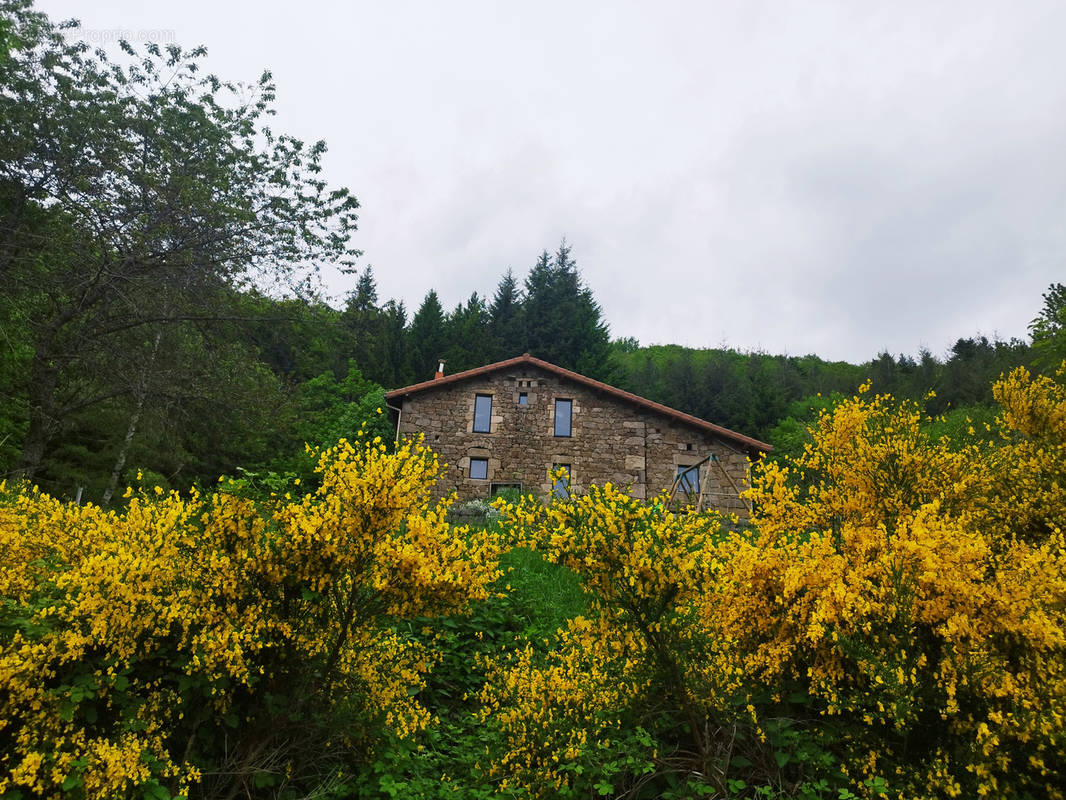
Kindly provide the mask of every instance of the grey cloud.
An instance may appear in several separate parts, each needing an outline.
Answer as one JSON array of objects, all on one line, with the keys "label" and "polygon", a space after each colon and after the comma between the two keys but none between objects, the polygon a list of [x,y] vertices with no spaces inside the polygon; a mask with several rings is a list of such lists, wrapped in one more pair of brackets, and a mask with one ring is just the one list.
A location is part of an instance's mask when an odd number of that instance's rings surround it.
[{"label": "grey cloud", "polygon": [[[863,361],[882,349],[913,353],[923,344],[938,352],[975,331],[1022,337],[1048,283],[1062,279],[1066,234],[1066,51],[1059,41],[1066,26],[1066,6],[1055,2],[957,2],[876,7],[852,3],[714,3],[516,4],[423,2],[224,6],[199,0],[177,6],[114,0],[82,7],[71,0],[48,0],[40,7],[57,17],[81,15],[87,27],[173,28],[183,43],[208,43],[213,67],[223,76],[253,78],[263,66],[272,68],[279,82],[277,129],[329,141],[328,178],[351,187],[363,205],[358,243],[375,269],[381,295],[402,297],[412,309],[432,286],[450,308],[476,290],[488,294],[507,266],[521,273],[565,234],[616,335],[701,346],[718,344]],[[331,290],[342,295],[351,279],[334,278]]]}]

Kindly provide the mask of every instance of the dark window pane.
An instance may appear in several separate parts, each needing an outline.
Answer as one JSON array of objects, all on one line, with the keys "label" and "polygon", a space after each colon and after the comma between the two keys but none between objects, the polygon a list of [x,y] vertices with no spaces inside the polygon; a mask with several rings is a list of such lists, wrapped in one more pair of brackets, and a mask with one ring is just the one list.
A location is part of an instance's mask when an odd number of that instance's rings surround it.
[{"label": "dark window pane", "polygon": [[553,476],[554,480],[553,491],[554,496],[561,499],[567,499],[569,495],[570,471],[570,465],[566,464],[556,464],[553,468]]},{"label": "dark window pane", "polygon": [[686,466],[679,466],[677,472],[680,477],[678,485],[678,490],[690,495],[697,495],[699,492],[699,470],[698,466],[694,467]]},{"label": "dark window pane", "polygon": [[557,399],[555,402],[555,428],[554,435],[558,437],[567,437],[571,436],[571,428],[572,400],[566,399]]},{"label": "dark window pane", "polygon": [[491,415],[492,397],[489,395],[476,395],[475,400],[475,405],[473,427],[473,432],[490,432],[491,428]]},{"label": "dark window pane", "polygon": [[490,487],[490,496],[495,497],[504,492],[521,494],[522,490],[522,483],[493,483]]},{"label": "dark window pane", "polygon": [[469,478],[474,479],[483,480],[487,479],[487,472],[488,460],[484,458],[470,458],[470,467]]}]

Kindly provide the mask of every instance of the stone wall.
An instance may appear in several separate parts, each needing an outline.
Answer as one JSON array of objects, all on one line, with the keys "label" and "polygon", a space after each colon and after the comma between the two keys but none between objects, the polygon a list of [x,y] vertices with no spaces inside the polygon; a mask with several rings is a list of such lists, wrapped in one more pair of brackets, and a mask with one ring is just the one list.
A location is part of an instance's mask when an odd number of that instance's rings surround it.
[{"label": "stone wall", "polygon": [[[635,497],[648,498],[670,487],[681,466],[690,466],[713,454],[714,459],[700,467],[700,485],[704,506],[747,516],[747,507],[737,496],[748,484],[749,464],[746,452],[734,442],[533,366],[522,365],[440,387],[425,389],[405,398],[399,416],[398,433],[401,438],[422,433],[427,443],[447,465],[437,486],[438,497],[455,491],[461,499],[488,498],[495,485],[515,485],[546,498],[553,491],[549,472],[558,464],[570,465],[572,491],[582,493],[589,485],[609,482],[630,489]],[[573,400],[571,437],[554,436],[555,399]],[[474,432],[474,403],[477,394],[492,396],[490,432]],[[487,458],[487,479],[470,478],[470,458]],[[527,404],[518,403],[524,392]]]}]

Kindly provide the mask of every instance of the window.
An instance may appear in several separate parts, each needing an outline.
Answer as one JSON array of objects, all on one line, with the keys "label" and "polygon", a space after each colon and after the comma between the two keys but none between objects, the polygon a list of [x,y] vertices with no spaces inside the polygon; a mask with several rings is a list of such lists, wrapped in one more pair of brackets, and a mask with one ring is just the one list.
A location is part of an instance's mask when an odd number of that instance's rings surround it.
[{"label": "window", "polygon": [[557,437],[571,437],[572,400],[568,399],[556,399],[555,404],[555,422],[554,435]]},{"label": "window", "polygon": [[518,494],[520,495],[522,491],[522,483],[492,483],[490,486],[490,496],[495,497],[503,493]]},{"label": "window", "polygon": [[486,480],[488,475],[488,458],[470,458],[469,475],[470,479],[482,480]]},{"label": "window", "polygon": [[518,398],[518,405],[523,406],[528,405],[528,396],[527,392],[520,392]]},{"label": "window", "polygon": [[678,482],[678,490],[685,493],[690,496],[695,496],[699,494],[699,467],[683,465],[677,467],[677,473],[680,478]]},{"label": "window", "polygon": [[570,492],[570,484],[571,472],[569,464],[554,464],[552,469],[553,487],[553,496],[562,499],[568,499]]},{"label": "window", "polygon": [[475,398],[473,429],[474,432],[483,432],[487,433],[491,431],[492,396],[479,394]]}]

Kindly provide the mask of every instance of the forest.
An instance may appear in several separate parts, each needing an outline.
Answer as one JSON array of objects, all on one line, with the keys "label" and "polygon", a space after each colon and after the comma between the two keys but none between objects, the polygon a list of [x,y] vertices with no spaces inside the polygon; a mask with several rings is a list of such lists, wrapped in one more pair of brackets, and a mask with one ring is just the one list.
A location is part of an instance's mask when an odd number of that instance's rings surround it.
[{"label": "forest", "polygon": [[[938,353],[876,354],[861,365],[803,356],[642,343],[612,330],[567,241],[546,243],[522,275],[506,269],[450,310],[430,286],[417,309],[379,296],[373,269],[359,263],[356,196],[323,177],[324,142],[306,143],[270,127],[276,88],[269,72],[249,86],[204,73],[202,49],[126,45],[118,57],[91,50],[24,0],[6,0],[0,21],[0,798],[169,798],[601,797],[650,798],[1063,797],[1066,733],[1066,285],[1054,284],[1036,298],[1027,340],[967,335]],[[503,497],[463,524],[431,493],[441,465],[421,442],[395,442],[383,391],[430,378],[440,357],[451,373],[527,353],[770,443],[775,452],[753,468],[750,522],[643,502],[608,484],[570,498]],[[327,302],[318,272],[323,265],[339,265],[355,287],[339,302]]]}]

